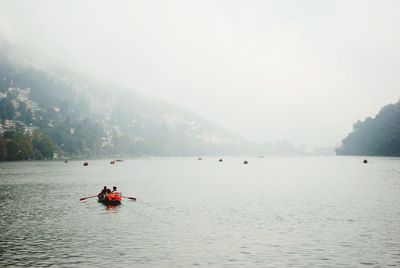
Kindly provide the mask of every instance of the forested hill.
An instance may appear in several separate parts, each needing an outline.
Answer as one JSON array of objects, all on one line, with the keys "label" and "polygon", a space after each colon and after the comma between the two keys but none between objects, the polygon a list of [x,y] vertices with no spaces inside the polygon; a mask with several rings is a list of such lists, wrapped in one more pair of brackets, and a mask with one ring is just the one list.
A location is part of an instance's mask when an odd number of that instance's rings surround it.
[{"label": "forested hill", "polygon": [[363,121],[359,121],[353,125],[353,131],[344,139],[341,146],[335,150],[338,155],[362,155],[385,156],[400,156],[400,99],[397,103],[384,106],[376,116],[375,118],[368,117]]},{"label": "forested hill", "polygon": [[114,155],[189,155],[238,153],[247,143],[237,136],[222,130],[216,126],[193,113],[182,108],[116,87],[100,85],[95,82],[88,82],[69,75],[55,73],[13,63],[5,54],[0,53],[0,160],[41,159],[51,159],[55,157],[94,157]]}]

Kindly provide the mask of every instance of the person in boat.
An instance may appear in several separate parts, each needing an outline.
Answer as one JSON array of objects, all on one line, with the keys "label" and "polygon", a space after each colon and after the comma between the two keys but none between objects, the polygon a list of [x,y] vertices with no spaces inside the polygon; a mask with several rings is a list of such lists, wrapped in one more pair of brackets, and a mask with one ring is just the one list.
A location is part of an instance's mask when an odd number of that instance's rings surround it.
[{"label": "person in boat", "polygon": [[104,186],[102,190],[98,195],[100,198],[104,198],[107,194],[107,190],[110,190],[106,188],[108,187],[106,186]]},{"label": "person in boat", "polygon": [[118,192],[117,189],[116,185],[115,187],[114,185],[113,188],[112,192],[115,193],[113,192]]}]

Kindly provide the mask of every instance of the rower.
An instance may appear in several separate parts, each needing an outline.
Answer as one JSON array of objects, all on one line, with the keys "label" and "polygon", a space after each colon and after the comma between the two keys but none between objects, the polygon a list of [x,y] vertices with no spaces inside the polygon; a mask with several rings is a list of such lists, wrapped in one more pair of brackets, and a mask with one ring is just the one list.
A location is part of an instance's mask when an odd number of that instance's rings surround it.
[{"label": "rower", "polygon": [[113,186],[113,191],[112,189],[113,194],[115,192],[117,192],[117,187],[115,186]]},{"label": "rower", "polygon": [[101,196],[103,198],[107,193],[107,186],[104,186],[101,192],[100,192],[98,196]]}]

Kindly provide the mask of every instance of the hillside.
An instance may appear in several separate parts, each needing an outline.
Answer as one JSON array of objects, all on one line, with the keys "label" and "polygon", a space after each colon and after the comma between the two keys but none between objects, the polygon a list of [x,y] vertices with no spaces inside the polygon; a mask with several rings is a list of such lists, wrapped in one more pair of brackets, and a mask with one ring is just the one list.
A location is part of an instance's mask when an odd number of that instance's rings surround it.
[{"label": "hillside", "polygon": [[238,152],[247,144],[241,138],[223,130],[193,113],[183,108],[147,97],[122,88],[100,85],[68,75],[49,72],[24,65],[14,64],[3,53],[0,57],[0,159],[14,160],[23,159],[48,159],[54,156],[71,157],[105,156],[114,155],[174,155],[229,154]]},{"label": "hillside", "polygon": [[363,121],[359,121],[353,125],[353,131],[342,141],[342,145],[335,150],[338,155],[362,155],[385,156],[400,156],[400,100],[397,103],[384,106],[374,118],[368,117]]}]

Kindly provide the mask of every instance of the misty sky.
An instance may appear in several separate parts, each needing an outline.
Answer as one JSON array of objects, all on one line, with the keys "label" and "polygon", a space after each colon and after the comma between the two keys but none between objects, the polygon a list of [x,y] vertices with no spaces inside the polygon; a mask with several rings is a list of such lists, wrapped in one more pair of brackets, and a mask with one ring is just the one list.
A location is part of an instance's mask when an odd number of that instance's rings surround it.
[{"label": "misty sky", "polygon": [[227,129],[239,133],[245,138],[259,142],[285,140],[297,145],[305,144],[310,148],[317,146],[335,146],[351,131],[353,122],[376,114],[383,105],[397,101],[400,96],[400,1],[330,1],[326,0],[306,1],[136,1],[100,1],[66,0],[32,1],[0,0],[0,36],[18,48],[20,54],[32,61],[49,66],[64,66],[93,78],[126,86],[148,95],[184,106]]}]

